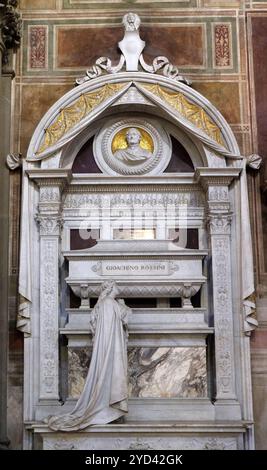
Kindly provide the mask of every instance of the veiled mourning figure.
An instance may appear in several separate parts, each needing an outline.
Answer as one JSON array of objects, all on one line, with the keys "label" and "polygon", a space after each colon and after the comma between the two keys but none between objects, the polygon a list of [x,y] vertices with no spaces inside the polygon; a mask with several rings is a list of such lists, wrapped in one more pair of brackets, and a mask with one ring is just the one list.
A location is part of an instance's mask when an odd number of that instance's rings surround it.
[{"label": "veiled mourning figure", "polygon": [[71,431],[83,429],[91,425],[98,424],[105,424],[116,420],[127,413],[127,315],[130,309],[127,307],[122,299],[116,300],[115,298],[118,293],[117,287],[115,281],[107,281],[102,284],[99,298],[91,314],[91,328],[93,336],[93,346],[92,357],[87,377],[83,391],[74,409],[71,413],[59,416],[53,416],[48,418],[47,422],[49,427],[54,430]]},{"label": "veiled mourning figure", "polygon": [[142,148],[140,145],[141,138],[141,134],[137,128],[130,128],[126,134],[127,148],[117,150],[114,154],[115,157],[124,162],[130,164],[139,164],[143,162],[153,155],[151,152],[147,150]]}]

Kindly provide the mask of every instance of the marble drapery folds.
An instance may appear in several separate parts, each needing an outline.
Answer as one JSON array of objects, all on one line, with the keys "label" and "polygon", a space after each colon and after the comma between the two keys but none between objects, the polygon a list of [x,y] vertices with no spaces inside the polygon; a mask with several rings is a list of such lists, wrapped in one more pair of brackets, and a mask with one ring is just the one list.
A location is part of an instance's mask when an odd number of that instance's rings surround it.
[{"label": "marble drapery folds", "polygon": [[114,300],[117,293],[116,283],[112,281],[107,281],[102,284],[102,291],[96,305],[91,314],[91,327],[93,335],[93,348],[92,357],[87,377],[83,391],[74,409],[71,413],[60,416],[55,416],[49,417],[47,421],[50,428],[54,430],[71,431],[84,429],[89,426],[95,424],[106,424],[118,419],[127,413],[127,345],[126,347],[127,337],[126,330],[128,309],[122,300]]}]

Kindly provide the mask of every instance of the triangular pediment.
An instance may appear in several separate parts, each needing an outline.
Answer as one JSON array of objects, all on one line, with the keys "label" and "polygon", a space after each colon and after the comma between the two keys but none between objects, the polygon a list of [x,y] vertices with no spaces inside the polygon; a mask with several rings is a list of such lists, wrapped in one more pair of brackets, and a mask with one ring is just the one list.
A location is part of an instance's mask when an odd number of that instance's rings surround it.
[{"label": "triangular pediment", "polygon": [[100,118],[110,108],[122,105],[127,105],[127,113],[131,112],[131,106],[139,105],[141,109],[147,107],[157,107],[178,126],[208,147],[219,154],[226,156],[237,155],[237,149],[229,148],[227,142],[233,140],[232,131],[220,113],[201,95],[192,89],[180,83],[174,83],[164,77],[154,77],[140,72],[138,73],[122,73],[115,76],[107,75],[91,82],[87,82],[64,95],[47,113],[41,121],[34,134],[29,149],[27,159],[37,161],[52,155],[57,152],[82,132],[96,120]]}]

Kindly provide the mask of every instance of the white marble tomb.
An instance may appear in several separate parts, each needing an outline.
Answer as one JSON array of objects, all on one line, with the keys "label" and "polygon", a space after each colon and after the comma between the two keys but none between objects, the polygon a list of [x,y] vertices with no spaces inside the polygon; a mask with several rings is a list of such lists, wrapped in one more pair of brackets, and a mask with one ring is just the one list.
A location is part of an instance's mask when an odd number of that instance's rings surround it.
[{"label": "white marble tomb", "polygon": [[[23,167],[22,231],[20,253],[20,294],[23,302],[20,308],[20,323],[24,336],[24,449],[254,449],[249,342],[246,326],[253,309],[243,311],[243,303],[254,291],[245,164],[232,131],[223,117],[212,104],[192,88],[166,58],[156,58],[152,65],[145,62],[141,52],[145,46],[139,35],[139,20],[137,16],[129,27],[127,16],[124,20],[126,37],[119,44],[122,55],[118,65],[105,58],[99,59],[74,88],[55,103],[41,120],[33,135]],[[115,279],[121,296],[132,309],[129,319],[128,360],[128,389],[129,411],[124,423],[93,426],[79,432],[52,431],[44,421],[46,417],[71,411],[81,393],[89,365],[92,342],[89,325],[90,316],[102,282],[109,279]],[[174,161],[174,140],[183,147],[191,166],[191,171],[168,171],[168,165]],[[71,170],[80,150],[91,138],[94,142],[88,156],[88,173],[81,173]],[[132,27],[133,47],[129,47],[127,32]],[[133,138],[127,136],[128,129],[138,129]],[[98,172],[90,170],[92,161]],[[193,233],[196,241],[190,246]]]}]

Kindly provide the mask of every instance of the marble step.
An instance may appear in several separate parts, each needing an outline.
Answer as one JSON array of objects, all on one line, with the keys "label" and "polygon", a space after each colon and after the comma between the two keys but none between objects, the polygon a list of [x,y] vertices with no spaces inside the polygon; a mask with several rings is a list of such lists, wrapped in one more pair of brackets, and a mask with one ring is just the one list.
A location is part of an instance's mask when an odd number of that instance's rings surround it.
[{"label": "marble step", "polygon": [[[224,421],[215,421],[215,406],[198,401],[194,407],[192,403],[181,403],[180,412],[168,404],[161,414],[161,422],[156,422],[152,420],[146,419],[146,413],[142,413],[142,421],[129,422],[124,424],[95,425],[79,432],[55,432],[51,430],[41,420],[27,423],[27,428],[34,434],[35,449],[56,450],[86,450],[95,451],[104,449],[117,451],[122,450],[141,450],[145,452],[149,450],[168,450],[178,454],[180,450],[244,450],[244,441],[243,436],[249,423],[240,420]],[[165,412],[172,415],[172,421],[166,422]],[[155,414],[158,420],[159,411],[157,407]],[[144,404],[142,411],[147,410],[147,404]]]}]

